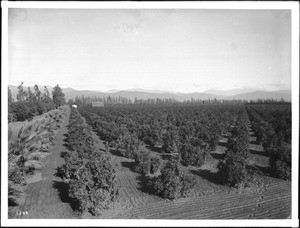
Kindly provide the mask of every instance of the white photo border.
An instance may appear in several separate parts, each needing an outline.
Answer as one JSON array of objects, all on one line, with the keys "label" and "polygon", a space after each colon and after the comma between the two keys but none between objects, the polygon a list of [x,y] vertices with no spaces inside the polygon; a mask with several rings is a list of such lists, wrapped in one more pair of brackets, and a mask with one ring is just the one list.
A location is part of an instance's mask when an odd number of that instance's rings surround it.
[{"label": "white photo border", "polygon": [[[182,227],[199,227],[203,226],[207,227],[218,226],[228,227],[239,226],[249,227],[256,226],[286,226],[299,227],[298,210],[298,199],[299,185],[298,181],[299,165],[299,2],[262,2],[258,1],[248,2],[239,2],[235,1],[227,2],[216,1],[212,2],[127,2],[48,2],[13,2],[1,1],[2,13],[2,47],[1,60],[2,64],[1,77],[1,102],[2,106],[1,113],[1,135],[2,133],[1,142],[1,226],[53,226],[116,226],[132,227],[141,226],[160,226],[171,227],[175,226]],[[8,219],[8,203],[7,158],[8,138],[7,133],[8,125],[7,121],[8,113],[7,107],[8,77],[8,8],[41,8],[74,9],[237,9],[278,9],[291,10],[292,44],[291,52],[292,60],[292,145],[292,218],[281,220],[210,220],[170,220],[122,219],[113,220],[105,219],[98,220],[94,219],[90,220],[66,219]]]}]

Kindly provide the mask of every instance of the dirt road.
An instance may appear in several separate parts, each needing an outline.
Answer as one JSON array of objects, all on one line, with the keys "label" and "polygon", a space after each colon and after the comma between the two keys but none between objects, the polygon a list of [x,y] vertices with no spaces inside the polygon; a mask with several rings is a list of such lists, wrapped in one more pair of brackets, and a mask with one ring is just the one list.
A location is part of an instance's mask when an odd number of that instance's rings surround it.
[{"label": "dirt road", "polygon": [[31,219],[49,219],[53,218],[58,219],[75,218],[69,205],[66,201],[66,187],[62,181],[61,178],[56,176],[56,168],[62,165],[64,162],[63,158],[61,158],[60,153],[67,150],[64,146],[65,135],[68,131],[67,126],[69,122],[69,117],[70,111],[68,108],[67,114],[61,127],[56,135],[56,139],[55,146],[49,150],[49,155],[42,160],[45,166],[42,170],[35,173],[32,183],[27,186],[26,193],[26,198],[24,204],[20,205],[19,210],[19,214],[16,218]]}]

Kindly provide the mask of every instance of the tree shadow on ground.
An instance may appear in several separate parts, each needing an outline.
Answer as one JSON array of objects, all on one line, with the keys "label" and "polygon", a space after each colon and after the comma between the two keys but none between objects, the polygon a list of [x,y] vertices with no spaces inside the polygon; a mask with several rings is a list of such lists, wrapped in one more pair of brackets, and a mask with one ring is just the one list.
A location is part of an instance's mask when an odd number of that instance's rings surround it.
[{"label": "tree shadow on ground", "polygon": [[264,151],[260,151],[252,149],[249,149],[249,152],[253,154],[256,154],[264,156],[268,156],[268,154]]},{"label": "tree shadow on ground", "polygon": [[218,159],[223,159],[225,157],[225,153],[220,154],[222,153],[215,153],[211,152],[210,154],[213,158]]},{"label": "tree shadow on ground", "polygon": [[135,162],[134,161],[128,162],[129,161],[125,161],[121,162],[122,166],[128,168],[133,172],[134,172]]},{"label": "tree shadow on ground", "polygon": [[[107,138],[102,135],[104,134],[100,134],[96,129],[92,128],[93,130],[99,138],[101,140],[105,142],[107,142]],[[105,143],[104,142],[104,144],[105,144]]]},{"label": "tree shadow on ground", "polygon": [[64,133],[63,135],[64,137],[63,141],[65,142],[69,142],[68,141],[69,134],[68,133]]},{"label": "tree shadow on ground", "polygon": [[218,142],[219,147],[220,146],[222,146],[226,147],[228,143],[224,141],[220,141],[222,142]]},{"label": "tree shadow on ground", "polygon": [[161,153],[162,149],[162,148],[149,145],[146,145],[146,148],[152,151],[159,153]]},{"label": "tree shadow on ground", "polygon": [[68,151],[62,151],[60,154],[61,159],[62,158],[65,158],[70,156],[70,152]]},{"label": "tree shadow on ground", "polygon": [[160,155],[163,160],[171,160],[172,158],[172,156],[168,154],[162,154]]},{"label": "tree shadow on ground", "polygon": [[223,134],[222,137],[228,139],[229,139],[230,136],[225,134]]},{"label": "tree shadow on ground", "polygon": [[260,143],[259,143],[255,140],[250,140],[250,142],[248,143],[256,145],[260,145]]},{"label": "tree shadow on ground", "polygon": [[137,178],[137,182],[139,186],[138,189],[141,191],[145,193],[147,193],[151,195],[156,195],[153,188],[151,187],[150,183],[152,180],[152,178],[148,176],[143,175],[139,175]]},{"label": "tree shadow on ground", "polygon": [[54,176],[58,177],[62,179],[64,178],[64,172],[62,167],[60,166],[56,168],[56,173],[55,171]]},{"label": "tree shadow on ground", "polygon": [[68,203],[71,207],[73,211],[78,213],[79,204],[78,201],[70,197],[68,193],[69,191],[69,185],[63,181],[53,181],[53,186],[58,192],[58,194],[60,198],[63,203]]},{"label": "tree shadow on ground", "polygon": [[260,174],[264,174],[265,175],[274,177],[274,173],[273,175],[271,168],[269,166],[265,166],[255,165],[255,166],[259,172]]},{"label": "tree shadow on ground", "polygon": [[222,182],[221,177],[219,172],[212,172],[209,170],[204,170],[198,169],[200,170],[190,170],[191,173],[195,175],[197,175],[215,184],[222,185]]},{"label": "tree shadow on ground", "polygon": [[18,206],[18,204],[16,200],[12,198],[9,197],[8,200],[8,205],[9,207],[13,207]]},{"label": "tree shadow on ground", "polygon": [[119,150],[113,149],[111,149],[109,150],[111,154],[119,157],[124,157]]},{"label": "tree shadow on ground", "polygon": [[63,134],[64,137],[63,141],[63,143],[64,141],[63,146],[69,150],[71,150],[70,145],[69,147],[69,142],[68,137],[69,137],[68,133]]}]

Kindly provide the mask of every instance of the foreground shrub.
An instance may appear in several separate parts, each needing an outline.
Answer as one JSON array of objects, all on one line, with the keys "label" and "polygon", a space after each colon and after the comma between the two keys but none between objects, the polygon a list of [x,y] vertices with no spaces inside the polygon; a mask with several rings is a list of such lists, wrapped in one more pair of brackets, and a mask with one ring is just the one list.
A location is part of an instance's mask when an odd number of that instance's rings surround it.
[{"label": "foreground shrub", "polygon": [[189,165],[200,166],[204,163],[205,159],[205,151],[198,146],[199,147],[192,146],[191,144],[187,143],[185,145],[184,143],[180,150],[181,156],[181,163],[186,166]]},{"label": "foreground shrub", "polygon": [[160,159],[157,157],[155,157],[151,156],[149,152],[142,151],[138,153],[137,153],[135,157],[135,166],[134,168],[135,172],[139,173],[143,175],[150,174],[148,173],[153,174],[157,172],[159,168],[160,164]]},{"label": "foreground shrub", "polygon": [[179,164],[175,161],[168,161],[162,170],[160,176],[159,176],[155,178],[151,181],[150,186],[154,191],[157,195],[159,195],[164,198],[173,199],[179,198],[180,197],[184,197],[188,196],[189,193],[196,183],[194,177],[186,173],[179,169]]},{"label": "foreground shrub", "polygon": [[134,159],[140,147],[140,142],[136,135],[134,134],[130,134],[130,133],[125,131],[118,139],[117,142],[117,147],[121,154],[125,157]]},{"label": "foreground shrub", "polygon": [[9,113],[10,113],[15,116],[16,120],[19,121],[25,121],[30,115],[29,113],[30,111],[25,104],[25,102],[17,102],[9,104],[9,110],[8,108]]},{"label": "foreground shrub", "polygon": [[283,144],[276,147],[272,147],[267,150],[268,153],[270,157],[269,163],[271,170],[272,175],[287,180],[291,180],[291,148],[288,144]]},{"label": "foreground shrub", "polygon": [[220,179],[223,184],[234,187],[239,185],[243,183],[247,175],[246,165],[245,162],[245,158],[231,151],[228,151],[226,155],[224,160],[219,162],[217,168],[219,169]]},{"label": "foreground shrub", "polygon": [[88,211],[94,215],[99,215],[103,209],[107,209],[109,205],[114,199],[117,193],[117,189],[115,183],[115,178],[114,171],[111,165],[107,156],[103,156],[101,155],[92,160],[89,160],[78,162],[83,164],[79,167],[78,166],[71,172],[69,172],[69,196],[77,202],[78,206],[77,210],[81,212]]},{"label": "foreground shrub", "polygon": [[17,119],[14,113],[8,113],[8,123],[15,122]]}]

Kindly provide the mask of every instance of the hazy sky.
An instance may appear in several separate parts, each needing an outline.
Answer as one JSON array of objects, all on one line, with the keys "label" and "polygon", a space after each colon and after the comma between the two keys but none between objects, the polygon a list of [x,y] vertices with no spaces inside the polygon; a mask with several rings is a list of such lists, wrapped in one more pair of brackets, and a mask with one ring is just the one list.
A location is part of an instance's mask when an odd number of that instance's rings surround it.
[{"label": "hazy sky", "polygon": [[291,16],[289,10],[152,10],[118,10],[42,9],[9,9],[9,25],[8,29],[9,41],[9,84],[18,85],[22,80],[26,86],[35,84],[52,86],[58,84],[62,87],[70,87],[78,89],[99,90],[139,88],[167,90],[185,92],[199,92],[209,89],[222,89],[249,88],[273,90],[282,89],[290,89],[291,83]]}]

